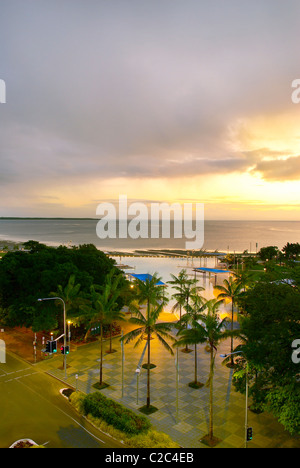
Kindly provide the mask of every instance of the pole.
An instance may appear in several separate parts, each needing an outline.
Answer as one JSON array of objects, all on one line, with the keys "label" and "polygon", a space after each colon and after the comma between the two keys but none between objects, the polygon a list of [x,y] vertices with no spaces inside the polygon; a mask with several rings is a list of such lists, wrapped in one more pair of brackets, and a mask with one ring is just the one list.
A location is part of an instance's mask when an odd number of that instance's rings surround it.
[{"label": "pole", "polygon": [[137,406],[139,403],[139,382],[140,368],[138,367],[135,372],[136,372],[137,380]]},{"label": "pole", "polygon": [[177,346],[176,353],[176,420],[178,423],[178,396],[179,372],[179,357],[178,348]]},{"label": "pole", "polygon": [[[121,342],[122,358],[122,399],[124,396],[124,346],[123,341],[121,338]],[[122,331],[122,339],[123,337],[123,329]]]},{"label": "pole", "polygon": [[[249,386],[248,381],[248,371],[249,373],[248,361],[246,361],[246,391],[245,410],[245,435],[244,448],[247,448],[248,444],[247,443],[247,438],[248,420],[248,390]],[[231,356],[235,354],[244,354],[243,351],[239,351],[235,352],[226,354],[221,354],[220,357],[225,358],[229,356]]]},{"label": "pole", "polygon": [[247,448],[247,438],[248,420],[248,362],[247,360],[246,367],[246,398],[245,415],[245,448]]},{"label": "pole", "polygon": [[64,322],[64,347],[65,351],[64,356],[64,372],[65,378],[67,377],[66,368],[67,370],[66,353],[67,340],[66,323],[66,313],[65,302],[61,298],[59,299],[63,302],[63,306]]},{"label": "pole", "polygon": [[[66,310],[65,303],[63,299],[59,297],[54,297],[52,298],[43,298],[36,300],[39,302],[41,302],[51,300],[58,300],[62,302],[63,303],[63,307],[64,325],[64,349],[66,349],[67,342],[66,323]],[[65,378],[67,377],[66,368],[67,370],[66,353],[64,353],[64,354],[64,374]],[[51,340],[53,340],[53,336],[51,336]]]}]

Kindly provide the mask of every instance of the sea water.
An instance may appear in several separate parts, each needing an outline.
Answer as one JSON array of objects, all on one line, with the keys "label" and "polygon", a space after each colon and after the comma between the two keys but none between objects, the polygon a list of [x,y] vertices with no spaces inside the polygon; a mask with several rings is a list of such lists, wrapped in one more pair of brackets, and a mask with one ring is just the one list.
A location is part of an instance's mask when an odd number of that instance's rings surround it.
[{"label": "sea water", "polygon": [[[0,240],[9,240],[19,242],[34,240],[50,245],[69,245],[94,244],[98,249],[109,251],[127,251],[151,249],[185,249],[185,239],[165,239],[161,237],[157,239],[98,239],[96,231],[98,219],[0,219]],[[230,252],[242,252],[246,250],[252,253],[257,252],[261,247],[270,246],[276,246],[280,249],[288,242],[300,242],[300,221],[215,221],[207,220],[204,224],[204,245],[199,247],[209,251]]]}]

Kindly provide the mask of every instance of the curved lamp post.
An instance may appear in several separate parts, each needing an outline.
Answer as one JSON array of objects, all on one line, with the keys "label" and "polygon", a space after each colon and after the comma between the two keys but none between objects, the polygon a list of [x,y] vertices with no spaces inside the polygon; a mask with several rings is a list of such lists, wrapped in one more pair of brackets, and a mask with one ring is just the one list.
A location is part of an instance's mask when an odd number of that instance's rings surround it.
[{"label": "curved lamp post", "polygon": [[[58,300],[62,302],[63,304],[64,326],[64,349],[66,349],[67,343],[66,323],[66,308],[65,303],[63,299],[59,297],[52,297],[50,298],[40,298],[36,301],[40,302],[54,300]],[[67,367],[66,362],[66,353],[64,353],[64,368],[65,378],[67,377],[66,370]]]}]

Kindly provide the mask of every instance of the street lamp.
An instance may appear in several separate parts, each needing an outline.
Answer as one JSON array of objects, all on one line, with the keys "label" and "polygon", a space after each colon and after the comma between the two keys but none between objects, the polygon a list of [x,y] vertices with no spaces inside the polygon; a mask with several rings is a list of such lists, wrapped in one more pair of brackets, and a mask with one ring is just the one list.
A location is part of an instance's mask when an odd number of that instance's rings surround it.
[{"label": "street lamp", "polygon": [[[36,301],[41,302],[53,300],[58,300],[62,302],[63,304],[64,325],[64,349],[66,349],[67,343],[66,324],[66,310],[65,303],[63,299],[59,297],[53,297],[49,298],[40,298]],[[66,364],[66,353],[64,353],[64,368],[65,378],[67,377],[66,372],[67,365]]]},{"label": "street lamp", "polygon": [[[246,394],[245,413],[245,448],[247,448],[248,434],[247,435],[248,427],[248,362],[246,359]],[[243,351],[237,351],[235,352],[234,352],[226,354],[221,354],[220,356],[221,358],[225,358],[232,355],[239,354],[243,354]]]}]

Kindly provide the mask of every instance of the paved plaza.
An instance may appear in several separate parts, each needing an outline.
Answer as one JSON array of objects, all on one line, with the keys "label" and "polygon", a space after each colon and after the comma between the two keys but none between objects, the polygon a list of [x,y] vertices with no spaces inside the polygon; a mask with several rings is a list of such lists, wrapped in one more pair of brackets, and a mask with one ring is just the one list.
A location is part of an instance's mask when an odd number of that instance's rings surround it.
[{"label": "paved plaza", "polygon": [[[186,353],[178,350],[179,376],[177,381],[177,375],[175,357],[169,354],[155,338],[151,342],[151,362],[157,366],[151,370],[151,404],[157,407],[158,411],[148,416],[155,428],[170,435],[172,439],[185,448],[206,448],[199,440],[208,433],[209,423],[209,389],[204,386],[198,390],[187,386],[194,378],[194,353]],[[107,353],[109,342],[104,342],[103,381],[110,385],[101,392],[135,411],[146,403],[147,370],[142,368],[138,379],[136,373],[136,368],[146,362],[145,345],[134,348],[134,343],[125,344],[123,354],[119,336],[113,340],[114,353]],[[245,418],[245,396],[236,392],[232,384],[232,370],[222,365],[220,354],[230,352],[230,342],[221,344],[217,354],[214,381],[214,435],[222,440],[217,448],[244,448]],[[67,378],[65,378],[63,367],[63,357],[60,353],[45,361],[35,364],[40,369],[59,379],[66,384],[86,393],[97,391],[92,386],[99,381],[99,367],[100,347],[98,342],[72,349],[67,358]],[[300,438],[290,436],[272,416],[266,413],[258,415],[248,411],[248,425],[253,427],[253,440],[247,444],[249,448],[293,448],[300,447]],[[205,350],[204,345],[198,345],[198,380],[205,384],[209,374],[210,356]]]}]

